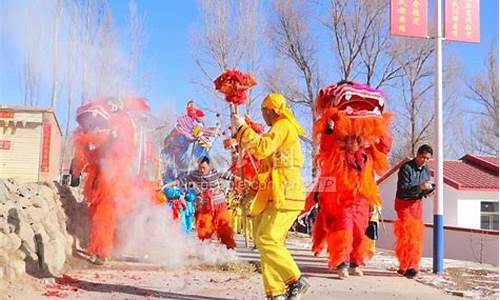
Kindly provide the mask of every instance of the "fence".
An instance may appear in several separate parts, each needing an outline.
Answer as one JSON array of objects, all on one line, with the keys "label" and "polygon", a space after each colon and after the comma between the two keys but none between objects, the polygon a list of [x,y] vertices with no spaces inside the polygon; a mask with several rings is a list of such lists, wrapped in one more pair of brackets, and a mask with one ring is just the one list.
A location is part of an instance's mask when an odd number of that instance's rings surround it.
[{"label": "fence", "polygon": [[[490,230],[482,230],[462,228],[449,226],[445,226],[445,258],[477,262],[490,264],[498,266],[499,262],[499,232]],[[380,232],[379,239],[376,246],[383,249],[394,249],[394,235],[393,230],[394,224],[394,220],[384,220],[386,230]],[[423,256],[428,256],[432,257],[433,245],[433,228],[432,224],[425,224],[425,238]]]}]

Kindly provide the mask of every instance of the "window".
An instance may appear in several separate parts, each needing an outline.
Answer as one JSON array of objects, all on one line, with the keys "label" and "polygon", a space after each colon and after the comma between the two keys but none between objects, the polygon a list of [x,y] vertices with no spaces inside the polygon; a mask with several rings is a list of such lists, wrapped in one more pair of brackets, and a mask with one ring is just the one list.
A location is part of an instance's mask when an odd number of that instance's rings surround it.
[{"label": "window", "polygon": [[498,230],[499,230],[499,203],[497,202],[481,202],[481,229]]}]

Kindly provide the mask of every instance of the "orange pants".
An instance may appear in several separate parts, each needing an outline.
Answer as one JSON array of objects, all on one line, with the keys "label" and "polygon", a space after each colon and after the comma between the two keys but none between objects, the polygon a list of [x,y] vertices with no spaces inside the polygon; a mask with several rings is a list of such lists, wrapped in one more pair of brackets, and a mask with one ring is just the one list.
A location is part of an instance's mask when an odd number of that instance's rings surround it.
[{"label": "orange pants", "polygon": [[232,249],[236,247],[236,244],[233,237],[233,231],[231,227],[231,218],[226,203],[215,204],[212,208],[211,203],[206,203],[201,209],[196,219],[196,229],[198,238],[202,240],[209,239],[216,233],[218,238],[228,249]]},{"label": "orange pants", "polygon": [[340,207],[334,216],[327,235],[328,251],[330,254],[329,267],[333,269],[345,264],[364,265],[370,257],[371,253],[370,251],[371,241],[365,234],[368,223],[368,218],[369,210],[368,206],[363,200],[346,206]]},{"label": "orange pants", "polygon": [[320,209],[314,223],[312,243],[312,251],[314,255],[314,256],[318,256],[323,250],[325,247],[327,240],[326,242],[326,237],[328,233],[325,222],[325,218],[323,213],[321,209]]},{"label": "orange pants", "polygon": [[423,249],[423,245],[424,225],[422,219],[422,211],[423,205],[421,199],[415,200],[404,200],[397,198],[395,200],[395,208],[398,218],[395,224],[394,231],[396,240],[395,247],[395,252],[400,264],[399,269],[405,271],[409,269],[414,269],[418,271]]},{"label": "orange pants", "polygon": [[91,204],[89,208],[90,226],[90,232],[88,252],[92,255],[96,255],[102,257],[109,257],[113,249],[115,236],[116,224],[116,210],[113,204],[108,201],[100,201],[100,202]]}]

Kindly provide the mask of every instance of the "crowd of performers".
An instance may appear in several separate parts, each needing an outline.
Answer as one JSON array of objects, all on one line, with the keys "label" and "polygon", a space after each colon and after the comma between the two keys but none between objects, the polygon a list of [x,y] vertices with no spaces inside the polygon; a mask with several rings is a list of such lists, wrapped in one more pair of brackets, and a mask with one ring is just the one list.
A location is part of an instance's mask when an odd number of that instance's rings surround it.
[{"label": "crowd of performers", "polygon": [[[204,121],[205,113],[191,101],[187,103],[186,114],[178,119],[175,127],[165,139],[161,157],[163,165],[161,188],[145,180],[137,180],[141,167],[131,168],[130,163],[137,155],[132,146],[137,140],[130,134],[136,127],[133,115],[150,110],[143,99],[114,100],[98,99],[79,108],[77,114],[78,128],[75,133],[75,158],[72,168],[72,185],[77,185],[82,171],[87,174],[84,187],[84,195],[89,204],[90,218],[90,240],[88,250],[95,262],[103,262],[112,253],[117,221],[133,208],[137,194],[149,190],[167,206],[173,219],[188,234],[195,234],[201,240],[217,239],[229,249],[236,248],[234,233],[249,232],[260,255],[264,287],[267,297],[273,299],[299,299],[310,287],[285,245],[287,233],[296,221],[315,215],[312,233],[312,251],[315,256],[327,250],[329,268],[335,271],[341,279],[363,275],[361,268],[373,256],[378,232],[382,202],[375,179],[376,175],[382,176],[388,169],[388,156],[392,145],[391,122],[393,115],[385,111],[385,98],[381,91],[361,84],[342,81],[319,90],[316,102],[316,119],[313,130],[313,137],[319,146],[316,158],[317,180],[312,191],[307,196],[302,175],[303,158],[300,139],[306,139],[306,133],[297,120],[282,94],[272,93],[265,97],[261,106],[263,119],[270,128],[266,133],[263,126],[233,111],[231,118],[232,136],[224,141],[225,148],[231,151],[232,163],[228,171],[222,172],[213,167],[209,152],[215,137],[222,135],[220,121],[213,127],[206,127]],[[422,199],[433,191],[426,163],[432,155],[432,148],[424,144],[419,150],[416,158],[404,164],[400,169],[395,203],[398,219],[395,225],[396,253],[400,263],[399,273],[411,278],[417,274],[423,244]],[[215,83],[217,89],[226,95],[226,100],[235,104],[244,104],[245,90],[256,84],[253,79],[238,71],[229,71],[220,76]],[[250,222],[241,226],[248,215]]]}]

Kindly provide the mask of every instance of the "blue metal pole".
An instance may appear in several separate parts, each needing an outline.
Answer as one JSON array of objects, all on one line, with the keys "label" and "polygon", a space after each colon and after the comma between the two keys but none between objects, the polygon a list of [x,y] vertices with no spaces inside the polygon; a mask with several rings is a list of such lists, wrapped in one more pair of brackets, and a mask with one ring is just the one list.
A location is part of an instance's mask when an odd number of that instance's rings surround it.
[{"label": "blue metal pole", "polygon": [[433,243],[433,272],[438,274],[444,272],[444,238],[443,219],[443,215],[434,215],[434,220]]}]

